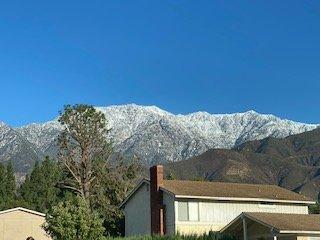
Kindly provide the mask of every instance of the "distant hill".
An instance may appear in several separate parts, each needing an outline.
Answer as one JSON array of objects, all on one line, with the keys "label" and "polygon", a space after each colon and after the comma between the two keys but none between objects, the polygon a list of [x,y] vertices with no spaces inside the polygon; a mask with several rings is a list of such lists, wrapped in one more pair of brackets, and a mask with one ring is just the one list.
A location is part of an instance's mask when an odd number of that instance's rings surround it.
[{"label": "distant hill", "polygon": [[173,176],[180,179],[203,179],[213,181],[220,181],[250,183],[260,183],[275,184],[302,193],[315,199],[318,199],[320,188],[320,128],[315,130],[291,136],[281,139],[270,137],[261,140],[249,141],[231,149],[211,149],[200,155],[181,162],[171,163],[166,166],[166,174],[172,173]]},{"label": "distant hill", "polygon": [[[108,126],[111,130],[110,137],[114,144],[115,150],[130,157],[134,155],[139,157],[144,167],[159,163],[178,162],[199,155],[212,148],[225,148],[229,149],[251,140],[262,139],[269,136],[280,138],[290,135],[315,129],[318,125],[300,123],[287,120],[268,114],[262,114],[252,111],[230,114],[210,114],[206,112],[199,112],[183,115],[170,113],[154,106],[141,106],[132,104],[118,106],[98,107],[96,108],[105,114],[109,122]],[[12,160],[15,170],[23,174],[27,172],[37,160],[42,160],[45,155],[55,156],[57,151],[56,140],[61,128],[57,120],[44,123],[37,123],[17,128],[13,128],[3,123],[0,124],[0,161],[5,163]]]}]

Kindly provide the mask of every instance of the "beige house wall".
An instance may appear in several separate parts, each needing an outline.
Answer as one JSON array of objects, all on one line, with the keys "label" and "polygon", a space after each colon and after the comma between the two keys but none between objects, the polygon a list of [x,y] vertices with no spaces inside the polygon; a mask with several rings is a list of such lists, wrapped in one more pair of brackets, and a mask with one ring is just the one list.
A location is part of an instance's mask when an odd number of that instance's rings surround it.
[{"label": "beige house wall", "polygon": [[125,235],[127,236],[150,235],[151,231],[150,203],[150,199],[149,184],[143,184],[134,194],[131,198],[126,204],[124,209],[125,215]]},{"label": "beige house wall", "polygon": [[[175,201],[175,219],[176,233],[183,234],[200,234],[207,233],[210,231],[219,231],[230,222],[243,212],[260,212],[283,213],[287,213],[308,214],[308,207],[303,205],[285,204],[263,204],[257,203],[235,202],[218,202],[202,201],[190,199],[189,201],[195,201],[199,202],[199,221],[194,222],[186,221],[178,221],[178,201],[186,201],[183,199]],[[205,218],[206,214],[210,213],[213,218],[209,220]]]},{"label": "beige house wall", "polygon": [[0,240],[24,240],[28,237],[32,237],[37,240],[47,240],[51,239],[42,228],[42,226],[45,222],[45,217],[30,213],[19,210],[0,214]]}]

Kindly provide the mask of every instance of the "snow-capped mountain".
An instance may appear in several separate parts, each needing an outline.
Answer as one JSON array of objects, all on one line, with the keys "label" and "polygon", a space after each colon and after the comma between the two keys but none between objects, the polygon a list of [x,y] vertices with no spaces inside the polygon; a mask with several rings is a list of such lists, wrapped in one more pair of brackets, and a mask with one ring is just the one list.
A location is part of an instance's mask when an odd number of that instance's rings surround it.
[{"label": "snow-capped mountain", "polygon": [[[108,126],[111,130],[109,136],[114,144],[115,150],[130,155],[135,155],[139,157],[144,164],[148,165],[161,162],[170,162],[179,161],[202,153],[211,148],[231,148],[249,140],[261,139],[269,136],[282,137],[311,130],[319,125],[305,124],[281,119],[275,116],[262,114],[252,111],[242,113],[228,114],[210,114],[206,112],[198,112],[185,115],[176,115],[163,110],[154,106],[141,106],[133,104],[126,105],[103,107],[97,107],[97,109],[105,114],[108,121]],[[32,124],[22,127],[14,129],[9,127],[4,124],[0,124],[0,159],[8,160],[17,151],[12,151],[13,147],[7,146],[18,144],[10,138],[6,137],[9,131],[16,136],[15,138],[24,143],[36,153],[38,158],[48,154],[54,154],[56,151],[56,139],[61,129],[62,128],[56,120],[41,124]],[[31,161],[24,156],[19,160],[28,162]]]},{"label": "snow-capped mountain", "polygon": [[63,128],[62,127],[57,120],[54,121],[50,121],[42,124],[38,123],[33,123],[24,127],[18,128],[15,130],[18,132],[28,141],[36,146],[37,149],[41,150],[44,155],[48,155],[50,156],[55,154],[57,149],[56,146],[56,141],[58,136],[60,132]]},{"label": "snow-capped mountain", "polygon": [[42,151],[35,146],[27,140],[19,132],[5,124],[0,121],[0,162],[5,163],[9,161],[12,161],[14,165],[16,171],[21,172],[25,172],[29,170],[33,166],[35,162],[43,159]]}]

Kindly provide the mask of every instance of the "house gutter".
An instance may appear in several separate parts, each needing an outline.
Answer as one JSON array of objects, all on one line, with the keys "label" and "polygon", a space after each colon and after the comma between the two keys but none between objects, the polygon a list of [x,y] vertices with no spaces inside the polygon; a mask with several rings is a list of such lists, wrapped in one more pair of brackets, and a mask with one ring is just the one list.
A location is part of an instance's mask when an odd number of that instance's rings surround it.
[{"label": "house gutter", "polygon": [[204,196],[184,195],[176,195],[171,192],[167,191],[164,189],[162,189],[169,193],[173,194],[176,198],[180,198],[197,199],[215,200],[220,201],[235,201],[254,202],[263,202],[282,203],[287,203],[306,204],[314,204],[317,202],[313,201],[307,201],[287,200],[270,199],[262,198],[245,198],[225,197],[216,197]]}]

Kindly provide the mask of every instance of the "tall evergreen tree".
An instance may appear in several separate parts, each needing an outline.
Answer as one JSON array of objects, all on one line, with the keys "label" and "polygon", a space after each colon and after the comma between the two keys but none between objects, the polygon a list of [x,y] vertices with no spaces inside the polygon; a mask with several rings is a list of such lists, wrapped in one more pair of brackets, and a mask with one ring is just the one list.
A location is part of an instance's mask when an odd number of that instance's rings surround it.
[{"label": "tall evergreen tree", "polygon": [[16,194],[16,179],[15,179],[13,167],[11,162],[9,162],[6,168],[6,177],[5,182],[6,196],[6,200],[5,200],[7,209],[8,208],[11,208],[15,206]]},{"label": "tall evergreen tree", "polygon": [[6,167],[4,165],[0,164],[0,210],[3,210],[15,207],[16,203],[16,182],[13,169],[11,162],[10,161]]},{"label": "tall evergreen tree", "polygon": [[60,168],[56,162],[47,157],[40,165],[37,161],[30,175],[27,176],[25,182],[21,186],[19,191],[21,196],[22,204],[27,207],[41,212],[49,212],[53,206],[57,204],[61,200],[62,194],[60,190],[57,186],[62,177]]},{"label": "tall evergreen tree", "polygon": [[110,151],[111,144],[107,141],[106,136],[108,132],[106,125],[106,120],[103,113],[96,111],[94,107],[82,104],[73,106],[67,105],[60,116],[59,121],[65,128],[59,137],[59,160],[64,166],[66,171],[70,177],[65,181],[64,187],[73,191],[80,195],[85,200],[90,204],[92,195],[92,188],[93,184],[96,179],[96,169],[105,167]]},{"label": "tall evergreen tree", "polygon": [[91,209],[97,211],[104,219],[104,225],[108,234],[119,234],[119,222],[123,216],[118,206],[132,186],[137,171],[135,163],[124,162],[123,159],[110,162],[110,156],[112,153],[112,147],[107,137],[108,132],[107,125],[107,121],[103,113],[97,111],[94,107],[86,105],[77,105],[71,106],[67,105],[60,116],[59,121],[65,128],[59,137],[59,161],[63,164],[66,176],[63,187],[72,191],[85,200],[89,205]]},{"label": "tall evergreen tree", "polygon": [[5,168],[1,163],[0,166],[0,210],[4,210],[6,207],[6,172]]}]

